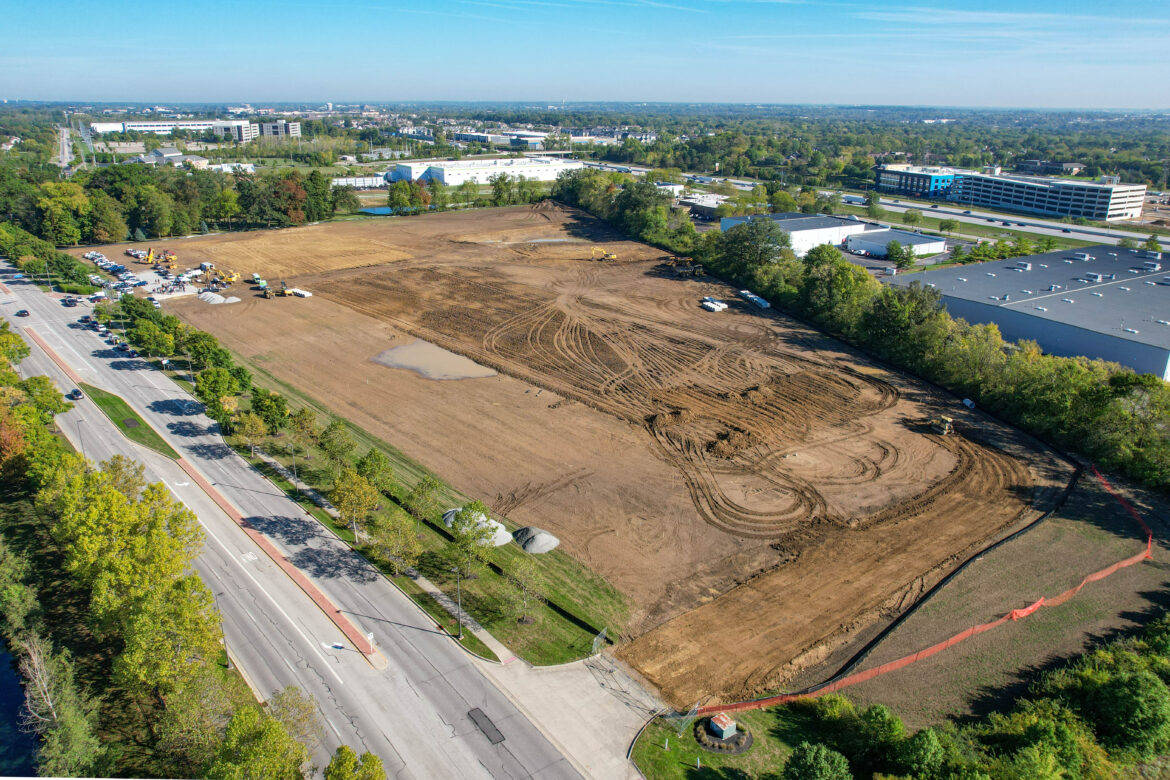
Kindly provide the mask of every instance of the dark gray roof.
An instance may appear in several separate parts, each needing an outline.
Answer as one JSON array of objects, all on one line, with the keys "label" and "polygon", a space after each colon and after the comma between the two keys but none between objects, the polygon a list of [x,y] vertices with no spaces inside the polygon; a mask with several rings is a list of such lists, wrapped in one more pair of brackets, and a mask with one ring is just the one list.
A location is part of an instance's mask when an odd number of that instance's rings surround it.
[{"label": "dark gray roof", "polygon": [[857,225],[859,220],[832,216],[789,212],[772,214],[756,215],[748,217],[727,217],[721,225],[727,224],[731,226],[753,219],[762,218],[768,218],[776,222],[779,227],[787,232],[831,228],[835,228],[844,225]]},{"label": "dark gray roof", "polygon": [[876,241],[884,243],[895,240],[904,245],[911,245],[932,244],[944,241],[943,237],[925,235],[908,231],[893,229],[881,229],[879,230],[868,230],[863,233],[857,234],[858,238],[871,241]]},{"label": "dark gray roof", "polygon": [[[1110,245],[1097,246],[896,276],[885,281],[905,287],[915,281],[932,285],[946,297],[951,297],[1009,309],[1038,318],[1054,321],[1132,341],[1170,349],[1170,323],[1170,300],[1170,256],[1164,254],[1161,260],[1145,257],[1140,250],[1128,250]],[[1161,263],[1161,271],[1141,271],[1143,262]],[[1094,259],[1085,261],[1073,258],[1076,253],[1086,253]],[[1087,280],[1088,273],[1101,274],[1101,282]],[[1031,263],[1031,270],[1022,270],[1017,262]]]}]

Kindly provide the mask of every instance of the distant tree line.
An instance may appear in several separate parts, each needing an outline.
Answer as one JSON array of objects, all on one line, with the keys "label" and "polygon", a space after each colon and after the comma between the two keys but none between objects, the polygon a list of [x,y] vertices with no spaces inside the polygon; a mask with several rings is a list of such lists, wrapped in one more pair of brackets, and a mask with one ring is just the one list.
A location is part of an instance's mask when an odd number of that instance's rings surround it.
[{"label": "distant tree line", "polygon": [[118,165],[78,174],[68,181],[39,181],[26,170],[0,165],[0,217],[55,246],[140,240],[209,231],[209,227],[285,227],[328,219],[337,211],[354,212],[361,206],[351,188],[333,186],[325,173],[315,170],[304,176],[298,171],[226,174],[216,171],[164,166]]}]

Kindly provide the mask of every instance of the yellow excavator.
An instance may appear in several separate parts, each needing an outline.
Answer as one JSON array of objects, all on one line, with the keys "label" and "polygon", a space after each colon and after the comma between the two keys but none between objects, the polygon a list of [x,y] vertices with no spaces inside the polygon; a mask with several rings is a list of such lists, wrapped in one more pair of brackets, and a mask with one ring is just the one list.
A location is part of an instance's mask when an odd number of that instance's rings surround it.
[{"label": "yellow excavator", "polygon": [[591,250],[593,260],[601,259],[603,261],[615,261],[618,259],[616,254],[611,252],[606,251],[598,247],[592,247]]},{"label": "yellow excavator", "polygon": [[283,280],[281,280],[280,285],[280,290],[276,294],[282,297],[291,297],[292,293],[288,290],[286,282]]},{"label": "yellow excavator", "polygon": [[946,416],[938,416],[930,418],[928,422],[930,429],[936,434],[944,436],[954,433],[953,418]]}]

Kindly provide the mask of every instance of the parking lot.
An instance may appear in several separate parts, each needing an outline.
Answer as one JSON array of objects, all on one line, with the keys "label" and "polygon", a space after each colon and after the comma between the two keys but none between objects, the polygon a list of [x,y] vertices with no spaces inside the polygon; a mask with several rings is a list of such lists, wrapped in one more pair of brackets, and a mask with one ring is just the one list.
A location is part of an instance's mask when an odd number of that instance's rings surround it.
[{"label": "parking lot", "polygon": [[99,252],[86,252],[82,257],[91,261],[101,270],[110,275],[113,279],[95,273],[89,276],[90,283],[103,288],[103,292],[91,296],[91,300],[109,297],[116,293],[124,294],[140,292],[157,304],[162,299],[198,293],[198,285],[191,280],[198,273],[198,269],[182,271],[169,271],[160,263],[135,268],[134,263],[144,263],[143,259],[137,256],[114,260]]}]

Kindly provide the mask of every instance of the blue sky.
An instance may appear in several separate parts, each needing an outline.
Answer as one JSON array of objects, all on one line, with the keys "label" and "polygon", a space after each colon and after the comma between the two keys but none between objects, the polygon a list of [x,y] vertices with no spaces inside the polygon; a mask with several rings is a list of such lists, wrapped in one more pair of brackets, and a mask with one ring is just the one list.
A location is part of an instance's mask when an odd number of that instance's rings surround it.
[{"label": "blue sky", "polygon": [[80,2],[0,0],[0,16],[9,32],[0,53],[0,97],[50,100],[231,101],[594,100],[1120,108],[1170,108],[1170,1],[1079,2],[1075,0],[848,2],[805,0],[343,0],[332,2],[205,0],[198,3]]}]

